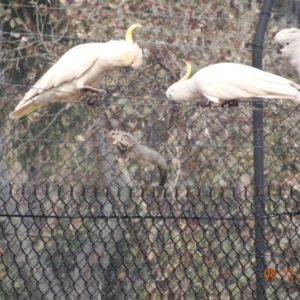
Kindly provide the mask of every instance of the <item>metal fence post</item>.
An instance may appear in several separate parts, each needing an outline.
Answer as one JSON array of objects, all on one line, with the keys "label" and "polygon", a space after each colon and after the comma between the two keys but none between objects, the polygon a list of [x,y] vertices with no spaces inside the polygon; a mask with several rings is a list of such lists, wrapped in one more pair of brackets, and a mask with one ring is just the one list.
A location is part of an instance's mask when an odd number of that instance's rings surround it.
[{"label": "metal fence post", "polygon": [[[264,214],[265,199],[264,198],[264,145],[263,122],[263,99],[254,99],[253,104],[254,108],[253,113],[253,122],[254,166],[254,182],[255,190],[254,205],[256,221],[255,224],[255,246],[256,264],[255,268],[256,282],[256,299],[259,300],[266,299],[266,281],[264,277],[265,261],[266,242],[264,234],[265,223],[263,218]],[[264,37],[271,11],[275,0],[265,0],[262,6],[253,41],[252,50],[252,66],[262,70],[262,57]]]}]

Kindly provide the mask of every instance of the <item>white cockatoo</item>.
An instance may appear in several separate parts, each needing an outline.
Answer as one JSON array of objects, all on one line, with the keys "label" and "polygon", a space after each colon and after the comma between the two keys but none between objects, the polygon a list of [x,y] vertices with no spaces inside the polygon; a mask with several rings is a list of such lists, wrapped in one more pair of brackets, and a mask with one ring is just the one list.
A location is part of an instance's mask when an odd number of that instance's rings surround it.
[{"label": "white cockatoo", "polygon": [[290,63],[300,76],[300,30],[296,28],[292,28],[288,29],[284,29],[280,31],[275,35],[274,40],[277,43],[276,47],[276,51],[283,57],[288,59]]},{"label": "white cockatoo", "polygon": [[88,43],[75,46],[66,52],[35,84],[26,94],[10,115],[11,118],[18,119],[40,107],[52,102],[74,102],[80,100],[86,91],[93,92],[106,92],[97,88],[105,75],[114,68],[127,67],[138,69],[142,64],[142,50],[137,44],[132,41],[132,33],[134,29],[142,26],[139,24],[134,24],[127,29],[125,40],[115,41],[111,41],[104,43]]},{"label": "white cockatoo", "polygon": [[171,100],[184,101],[198,100],[205,97],[210,101],[217,103],[232,100],[246,99],[255,97],[264,98],[283,98],[296,100],[300,102],[300,94],[298,90],[300,86],[293,82],[284,78],[249,66],[232,63],[223,63],[215,64],[205,67],[197,72],[189,79],[191,72],[191,65],[187,63],[187,72],[183,78],[169,87],[166,93],[167,98]]}]

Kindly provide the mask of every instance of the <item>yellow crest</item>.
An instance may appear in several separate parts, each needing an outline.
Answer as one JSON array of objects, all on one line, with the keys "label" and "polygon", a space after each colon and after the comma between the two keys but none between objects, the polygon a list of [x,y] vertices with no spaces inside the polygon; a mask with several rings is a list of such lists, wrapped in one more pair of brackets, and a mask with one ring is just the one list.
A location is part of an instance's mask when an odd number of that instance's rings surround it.
[{"label": "yellow crest", "polygon": [[131,41],[132,43],[132,33],[135,28],[142,27],[142,25],[141,25],[137,23],[132,25],[127,29],[126,34],[125,40],[127,41]]},{"label": "yellow crest", "polygon": [[192,68],[190,63],[185,61],[187,68],[186,73],[183,78],[180,79],[180,81],[184,81],[186,80],[190,77]]}]

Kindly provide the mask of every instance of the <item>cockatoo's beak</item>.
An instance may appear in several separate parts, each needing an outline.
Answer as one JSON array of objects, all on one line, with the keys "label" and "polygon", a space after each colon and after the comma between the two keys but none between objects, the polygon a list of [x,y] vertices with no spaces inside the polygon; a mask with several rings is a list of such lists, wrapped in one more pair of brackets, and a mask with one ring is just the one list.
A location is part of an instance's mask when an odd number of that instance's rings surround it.
[{"label": "cockatoo's beak", "polygon": [[281,49],[284,47],[282,45],[278,44],[277,44],[275,48],[278,54],[281,54]]},{"label": "cockatoo's beak", "polygon": [[130,67],[123,67],[122,66],[121,71],[123,74],[128,74],[132,72],[130,71],[134,70]]}]

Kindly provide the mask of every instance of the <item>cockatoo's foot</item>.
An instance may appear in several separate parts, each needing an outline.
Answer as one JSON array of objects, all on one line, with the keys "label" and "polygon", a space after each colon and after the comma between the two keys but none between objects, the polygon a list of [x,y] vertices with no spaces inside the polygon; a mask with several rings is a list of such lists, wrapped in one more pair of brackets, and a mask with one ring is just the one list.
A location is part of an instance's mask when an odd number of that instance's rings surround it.
[{"label": "cockatoo's foot", "polygon": [[93,106],[94,105],[98,102],[100,102],[99,95],[96,93],[92,93],[86,97],[85,100],[89,106]]},{"label": "cockatoo's foot", "polygon": [[83,94],[85,94],[87,92],[91,91],[95,92],[102,93],[106,94],[106,91],[102,89],[98,89],[88,86],[84,86],[82,87],[77,89],[77,91]]},{"label": "cockatoo's foot", "polygon": [[87,104],[91,106],[96,104],[98,101],[99,103],[103,101],[101,101],[99,93],[103,93],[106,94],[106,91],[101,89],[97,89],[92,87],[86,86],[83,87],[78,89],[77,88],[77,92],[85,96],[84,100],[85,100]]},{"label": "cockatoo's foot", "polygon": [[223,109],[226,104],[227,104],[229,108],[230,107],[239,107],[239,101],[237,100],[228,100],[223,102],[222,102],[221,106]]},{"label": "cockatoo's foot", "polygon": [[212,105],[211,101],[204,101],[206,102],[201,101],[200,103],[200,101],[196,103],[196,106],[199,107],[211,107]]}]

